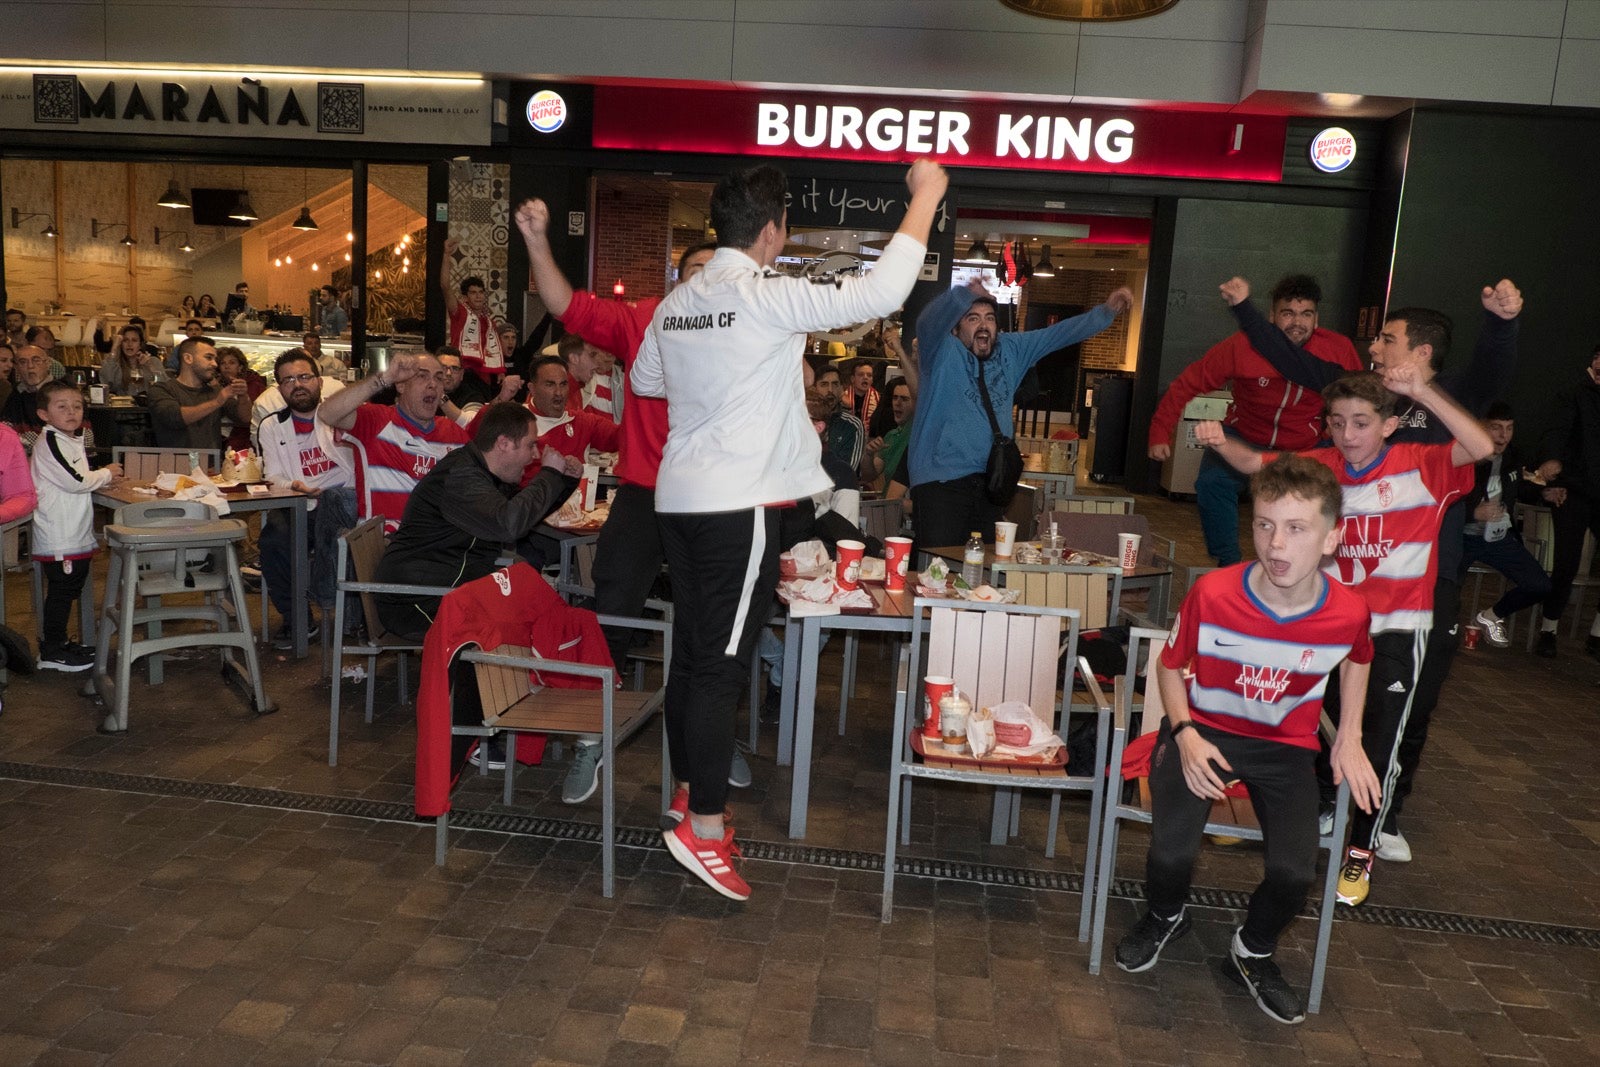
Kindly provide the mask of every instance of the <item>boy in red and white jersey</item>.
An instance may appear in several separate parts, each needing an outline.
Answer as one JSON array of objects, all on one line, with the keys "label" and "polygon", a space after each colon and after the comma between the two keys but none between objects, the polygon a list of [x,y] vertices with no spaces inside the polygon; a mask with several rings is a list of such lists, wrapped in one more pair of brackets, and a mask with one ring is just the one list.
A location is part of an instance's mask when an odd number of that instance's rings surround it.
[{"label": "boy in red and white jersey", "polygon": [[[1361,593],[1371,612],[1375,654],[1364,712],[1363,734],[1367,755],[1382,777],[1383,797],[1376,812],[1352,815],[1350,845],[1339,881],[1339,900],[1354,906],[1368,896],[1373,858],[1400,767],[1398,749],[1411,709],[1432,620],[1440,524],[1448,504],[1472,488],[1474,463],[1492,453],[1493,444],[1479,423],[1427,381],[1414,364],[1390,368],[1383,376],[1369,372],[1347,376],[1324,388],[1328,428],[1333,445],[1301,453],[1333,471],[1344,493],[1341,541],[1328,575]],[[1398,426],[1396,393],[1432,411],[1456,439],[1450,443],[1387,443]],[[1219,423],[1201,423],[1195,436],[1241,471],[1250,472],[1276,457],[1224,436]]]},{"label": "boy in red and white jersey", "polygon": [[[1300,911],[1315,877],[1318,834],[1317,734],[1325,688],[1336,668],[1346,705],[1360,712],[1373,654],[1367,607],[1359,597],[1318,570],[1339,543],[1340,487],[1326,466],[1288,454],[1257,471],[1250,480],[1256,562],[1228,567],[1200,576],[1185,598],[1170,637],[1152,666],[1166,712],[1151,758],[1152,833],[1147,862],[1147,913],[1117,945],[1116,960],[1121,969],[1138,973],[1153,967],[1165,943],[1189,930],[1185,907],[1194,862],[1213,802],[1224,797],[1225,779],[1245,781],[1265,836],[1265,875],[1232,942],[1225,973],[1243,983],[1265,1012],[1283,1023],[1299,1023],[1305,1016],[1299,996],[1284,982],[1272,957],[1279,935]],[[1332,747],[1335,780],[1348,777],[1357,806],[1369,811],[1379,802],[1379,783],[1361,744],[1360,713],[1348,717]]]}]

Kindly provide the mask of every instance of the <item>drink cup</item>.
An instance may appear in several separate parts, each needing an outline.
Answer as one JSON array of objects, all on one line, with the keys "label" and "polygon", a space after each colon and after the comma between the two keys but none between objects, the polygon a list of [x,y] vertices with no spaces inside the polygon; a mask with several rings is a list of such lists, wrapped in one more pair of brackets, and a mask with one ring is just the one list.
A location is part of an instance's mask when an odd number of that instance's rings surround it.
[{"label": "drink cup", "polygon": [[779,554],[779,574],[781,579],[788,580],[798,577],[798,565],[792,552],[785,551]]},{"label": "drink cup", "polygon": [[947,749],[959,752],[967,743],[967,725],[971,707],[969,702],[957,692],[953,692],[948,696],[942,699],[940,705],[940,730],[941,740]]},{"label": "drink cup", "polygon": [[994,554],[997,559],[1008,559],[1012,557],[1014,551],[1017,528],[1017,523],[1002,520],[995,523],[995,547]]},{"label": "drink cup", "polygon": [[1060,564],[1063,554],[1064,540],[1059,534],[1047,534],[1040,537],[1040,543],[1042,562],[1049,564]]},{"label": "drink cup", "polygon": [[925,685],[926,705],[923,732],[926,738],[937,740],[941,738],[940,725],[940,702],[955,691],[953,679],[947,676],[930,675],[925,677]]},{"label": "drink cup", "polygon": [[885,588],[889,591],[902,591],[905,587],[913,539],[902,537],[889,537],[884,540],[886,569],[885,578]]},{"label": "drink cup", "polygon": [[860,569],[865,547],[863,542],[851,540],[839,540],[836,545],[837,557],[835,579],[839,588],[847,591],[859,588]]},{"label": "drink cup", "polygon": [[1125,574],[1133,572],[1138,565],[1139,548],[1141,540],[1141,535],[1126,533],[1119,533],[1118,538],[1120,563]]},{"label": "drink cup", "polygon": [[1475,625],[1470,625],[1466,627],[1464,637],[1464,644],[1466,649],[1470,650],[1478,648],[1483,634],[1483,627]]}]

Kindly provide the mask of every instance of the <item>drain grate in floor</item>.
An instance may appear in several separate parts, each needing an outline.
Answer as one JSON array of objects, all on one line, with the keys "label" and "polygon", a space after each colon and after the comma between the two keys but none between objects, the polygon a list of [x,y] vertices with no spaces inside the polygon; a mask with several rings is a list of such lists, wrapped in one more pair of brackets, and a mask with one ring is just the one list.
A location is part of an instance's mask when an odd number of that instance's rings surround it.
[{"label": "drain grate in floor", "polygon": [[[69,787],[184,798],[222,803],[411,824],[419,822],[409,804],[15,762],[0,762],[0,778]],[[1360,908],[1337,907],[1336,919],[1399,928],[1600,949],[1600,929],[1367,904]],[[896,865],[897,877],[922,877],[1055,892],[1083,893],[1083,879],[1075,874],[924,858],[901,858]],[[506,812],[469,810],[451,813],[451,828],[597,844],[601,833],[595,824]],[[764,861],[848,870],[883,871],[882,853],[765,841],[740,841],[745,857]],[[1191,889],[1191,906],[1241,912],[1247,907],[1247,892],[1198,886]],[[661,848],[659,830],[618,826],[616,844],[629,848]],[[1132,880],[1118,880],[1111,886],[1111,897],[1133,900],[1142,899],[1142,884]],[[1311,901],[1308,911],[1315,916],[1318,901]]]}]

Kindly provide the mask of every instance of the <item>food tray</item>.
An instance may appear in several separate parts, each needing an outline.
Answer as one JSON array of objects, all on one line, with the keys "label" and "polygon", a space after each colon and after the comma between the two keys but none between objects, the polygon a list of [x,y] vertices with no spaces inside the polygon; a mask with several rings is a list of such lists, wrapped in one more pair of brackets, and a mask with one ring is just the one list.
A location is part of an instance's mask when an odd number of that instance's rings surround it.
[{"label": "food tray", "polygon": [[941,742],[928,741],[923,735],[919,726],[912,731],[911,740],[913,751],[925,759],[941,760],[974,768],[1064,768],[1067,761],[1067,751],[1065,746],[1058,748],[1054,758],[1039,756],[1034,757],[993,755],[980,759],[967,754],[949,752]]}]

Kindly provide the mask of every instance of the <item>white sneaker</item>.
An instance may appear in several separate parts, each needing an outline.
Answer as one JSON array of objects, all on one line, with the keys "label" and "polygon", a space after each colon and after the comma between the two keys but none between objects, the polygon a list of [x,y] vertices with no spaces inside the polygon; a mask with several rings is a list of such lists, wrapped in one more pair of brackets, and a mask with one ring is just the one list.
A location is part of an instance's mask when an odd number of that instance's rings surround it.
[{"label": "white sneaker", "polygon": [[1378,837],[1378,842],[1376,853],[1378,858],[1388,862],[1403,863],[1409,862],[1413,859],[1411,848],[1402,833],[1398,832],[1391,834],[1380,831]]},{"label": "white sneaker", "polygon": [[1510,642],[1505,621],[1493,618],[1489,613],[1488,608],[1475,615],[1475,623],[1483,628],[1485,636],[1490,644],[1498,648],[1506,648],[1510,646]]}]

